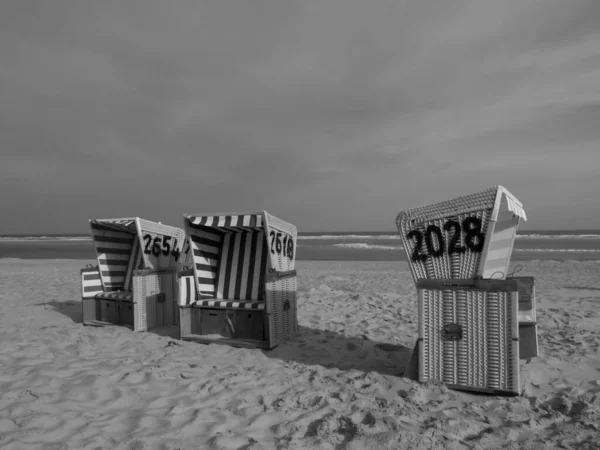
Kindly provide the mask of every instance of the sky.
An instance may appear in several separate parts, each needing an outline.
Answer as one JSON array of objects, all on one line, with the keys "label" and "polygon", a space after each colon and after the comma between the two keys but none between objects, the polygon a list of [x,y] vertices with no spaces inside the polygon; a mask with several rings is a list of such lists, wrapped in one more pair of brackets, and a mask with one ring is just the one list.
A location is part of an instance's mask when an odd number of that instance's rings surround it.
[{"label": "sky", "polygon": [[168,0],[2,0],[0,10],[0,234],[88,232],[88,219],[137,216],[182,227],[182,213],[247,212],[265,210],[305,231],[394,231],[398,212],[503,184],[523,203],[529,219],[520,229],[600,229],[600,2],[596,0]]}]

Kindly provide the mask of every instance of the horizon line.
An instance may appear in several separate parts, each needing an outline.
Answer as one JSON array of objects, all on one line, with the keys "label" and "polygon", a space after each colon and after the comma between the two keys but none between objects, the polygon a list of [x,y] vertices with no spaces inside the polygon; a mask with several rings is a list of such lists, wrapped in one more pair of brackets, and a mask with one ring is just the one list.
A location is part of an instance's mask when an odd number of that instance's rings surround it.
[{"label": "horizon line", "polygon": [[[333,230],[327,230],[323,231],[299,231],[298,234],[309,233],[313,234],[320,233],[318,234],[339,233],[383,233],[398,234],[398,230],[349,230],[345,231]],[[88,232],[83,232],[79,233],[14,233],[0,234],[1,237],[26,236],[36,237],[43,236],[87,236],[91,234]],[[520,232],[562,232],[566,231],[575,232],[600,232],[600,228],[596,229],[561,228],[555,229],[543,229],[521,229],[517,230],[517,235]]]}]

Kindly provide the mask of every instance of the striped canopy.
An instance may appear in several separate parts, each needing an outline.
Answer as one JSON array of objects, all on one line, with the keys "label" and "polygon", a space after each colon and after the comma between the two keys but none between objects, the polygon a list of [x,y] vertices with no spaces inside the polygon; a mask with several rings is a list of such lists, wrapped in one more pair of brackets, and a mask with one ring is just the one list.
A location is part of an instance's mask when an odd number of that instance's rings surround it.
[{"label": "striped canopy", "polygon": [[247,214],[224,214],[202,215],[194,215],[188,214],[184,215],[190,226],[197,228],[208,228],[213,230],[218,233],[219,232],[251,231],[255,231],[264,229],[264,219],[262,213],[249,213]]},{"label": "striped canopy", "polygon": [[221,299],[263,301],[265,289],[265,278],[267,271],[271,268],[278,270],[288,270],[293,269],[296,245],[296,227],[263,211],[252,213],[184,214],[184,221],[189,242],[191,246],[196,287],[200,297],[208,297]]},{"label": "striped canopy", "polygon": [[507,206],[508,210],[512,212],[516,215],[526,220],[527,220],[526,214],[521,203],[511,194],[506,190],[504,197],[507,202]]},{"label": "striped canopy", "polygon": [[[135,270],[143,268],[155,268],[174,267],[177,263],[177,258],[181,256],[183,243],[185,242],[185,234],[182,229],[139,218],[119,218],[115,219],[97,219],[89,220],[101,278],[104,290],[123,290],[130,291],[133,274]],[[155,254],[157,248],[161,249]]]},{"label": "striped canopy", "polygon": [[[131,272],[140,265],[138,248],[139,244],[136,238],[137,231],[135,218],[125,218],[123,219],[98,219],[90,220],[90,225],[103,285],[106,290],[130,290]],[[131,263],[131,256],[135,249],[137,262]]]},{"label": "striped canopy", "polygon": [[119,219],[94,219],[90,220],[90,223],[94,229],[94,225],[98,225],[102,227],[130,233],[135,234],[136,232],[136,227],[135,218],[121,218]]},{"label": "striped canopy", "polygon": [[240,214],[183,215],[190,230],[191,244],[198,289],[204,295],[212,297],[262,300],[264,296],[264,277],[266,269],[269,248],[265,239],[263,214],[259,213]]}]

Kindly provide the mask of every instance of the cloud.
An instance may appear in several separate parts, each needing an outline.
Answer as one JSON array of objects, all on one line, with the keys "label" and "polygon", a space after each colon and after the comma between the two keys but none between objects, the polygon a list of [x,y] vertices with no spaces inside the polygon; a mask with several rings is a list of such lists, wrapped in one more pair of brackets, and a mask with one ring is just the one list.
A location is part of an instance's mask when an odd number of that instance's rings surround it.
[{"label": "cloud", "polygon": [[[569,202],[569,192],[587,199],[585,208],[600,207],[600,201],[587,194],[593,168],[598,165],[600,68],[599,3],[593,0],[537,0],[418,2],[379,0],[368,2],[332,0],[235,2],[175,0],[168,4],[157,1],[107,1],[98,3],[56,0],[53,4],[24,0],[0,6],[0,184],[20,201],[0,199],[0,208],[19,209],[20,222],[38,208],[61,210],[52,226],[69,231],[98,212],[102,215],[135,213],[177,224],[183,211],[250,209],[264,208],[312,229],[388,229],[398,209],[470,192],[502,182],[520,198],[544,203],[544,209],[531,216],[531,225],[543,226],[552,204],[542,200],[540,192],[556,192],[555,202]],[[576,226],[567,217],[559,226]],[[7,226],[16,228],[17,222],[9,217]]]}]

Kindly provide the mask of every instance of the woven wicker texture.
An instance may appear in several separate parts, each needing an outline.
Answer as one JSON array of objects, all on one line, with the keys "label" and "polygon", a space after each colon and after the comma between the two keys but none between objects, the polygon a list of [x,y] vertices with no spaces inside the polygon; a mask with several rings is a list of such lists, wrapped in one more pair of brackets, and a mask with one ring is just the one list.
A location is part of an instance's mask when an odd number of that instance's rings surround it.
[{"label": "woven wicker texture", "polygon": [[[397,217],[396,222],[415,282],[421,279],[443,278],[466,279],[487,275],[492,272],[496,273],[496,278],[504,278],[514,241],[514,232],[519,222],[519,217],[526,217],[522,205],[504,188],[499,186],[476,193],[459,197],[446,201],[401,212]],[[439,255],[431,255],[432,249],[427,247],[427,239],[421,239],[420,246],[415,253],[419,240],[415,240],[415,235],[425,236],[432,230],[441,233],[433,246],[433,250],[439,251]],[[495,238],[496,223],[500,209],[510,211],[509,218],[502,216],[503,235]],[[470,239],[464,224],[466,219],[476,222],[469,225],[475,226],[478,237],[474,240]],[[494,251],[488,257],[494,259],[488,272],[484,272],[490,248]],[[481,241],[481,246],[475,250],[472,244]],[[423,258],[413,258],[416,252]],[[451,247],[460,250],[451,252]]]},{"label": "woven wicker texture", "polygon": [[[133,276],[134,290],[134,331],[146,331],[159,326],[168,325],[177,325],[179,317],[175,294],[176,269],[170,268],[171,269],[153,270],[143,270],[135,271]],[[156,294],[164,294],[164,297],[160,297]]]},{"label": "woven wicker texture", "polygon": [[418,307],[419,333],[419,381],[439,380],[453,387],[468,390],[513,393],[519,394],[518,292],[516,283],[509,281],[499,281],[495,279],[495,283],[508,283],[503,291],[492,287],[486,289],[484,284],[477,289],[465,288],[428,288],[418,287],[419,298]]}]

